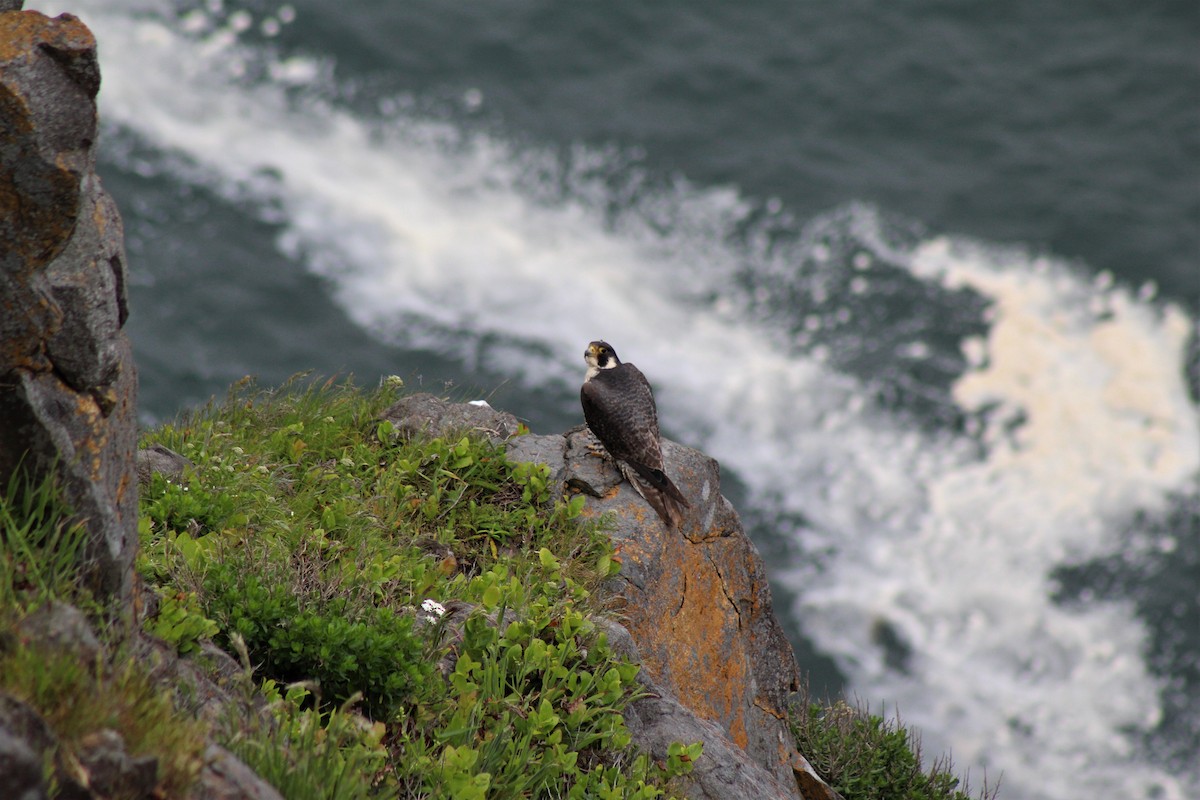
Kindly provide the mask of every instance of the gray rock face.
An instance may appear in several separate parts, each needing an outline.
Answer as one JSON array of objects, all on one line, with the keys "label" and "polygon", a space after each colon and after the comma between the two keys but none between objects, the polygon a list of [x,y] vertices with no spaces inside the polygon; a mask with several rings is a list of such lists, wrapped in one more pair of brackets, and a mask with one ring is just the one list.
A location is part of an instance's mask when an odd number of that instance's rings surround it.
[{"label": "gray rock face", "polygon": [[17,800],[42,800],[47,796],[42,778],[41,760],[24,742],[0,727],[0,796]]},{"label": "gray rock face", "polygon": [[400,435],[407,437],[422,435],[437,437],[467,433],[481,434],[494,441],[502,441],[518,432],[519,422],[512,414],[497,411],[487,404],[455,403],[428,393],[419,393],[404,398],[383,412],[382,418],[392,423]]},{"label": "gray rock face", "polygon": [[157,781],[158,760],[151,756],[134,757],[128,753],[124,740],[115,730],[105,728],[85,736],[77,743],[79,764],[88,780],[87,784],[95,796],[151,797]]},{"label": "gray rock face", "polygon": [[13,10],[12,2],[0,6],[0,243],[0,458],[0,486],[19,468],[35,479],[54,468],[62,477],[66,499],[89,529],[85,576],[97,593],[129,600],[137,514],[137,487],[132,475],[136,434],[136,378],[129,341],[122,329],[128,315],[122,220],[94,172],[95,100],[100,78],[94,38],[88,28],[70,14],[51,19],[37,12]]},{"label": "gray rock face", "polygon": [[42,773],[42,753],[53,742],[53,738],[42,720],[27,706],[14,698],[0,693],[0,797],[11,798],[15,800],[43,800],[47,795]]},{"label": "gray rock face", "polygon": [[[32,753],[37,764],[38,783],[34,784],[23,781],[17,786],[33,797],[46,797],[46,789],[41,780],[43,763],[49,758],[52,763],[53,779],[56,786],[55,798],[91,798],[88,790],[77,781],[82,766],[68,773],[63,767],[63,760],[56,755],[60,752],[58,739],[43,718],[30,706],[18,699],[0,692],[0,739],[7,735],[20,744],[12,744],[10,752],[21,757],[24,750]],[[0,776],[0,787],[4,786],[4,778]]]},{"label": "gray rock face", "polygon": [[236,720],[241,724],[274,730],[275,718],[268,711],[265,698],[253,690],[254,682],[232,657],[210,642],[202,643],[198,652],[180,658],[170,646],[147,634],[141,634],[134,643],[133,653],[138,662],[149,668],[151,678],[155,684],[173,689],[176,708],[182,713],[209,723],[215,729]]},{"label": "gray rock face", "polygon": [[284,800],[278,791],[259,777],[242,762],[227,750],[217,745],[209,745],[204,754],[205,764],[190,795],[190,800]]},{"label": "gray rock face", "polygon": [[63,650],[75,654],[81,664],[93,664],[100,650],[100,645],[90,623],[80,610],[68,604],[55,601],[35,611],[19,622],[16,633],[28,643],[33,643],[49,649]]},{"label": "gray rock face", "polygon": [[[119,731],[105,728],[87,734],[72,745],[73,757],[64,760],[55,732],[33,707],[0,691],[0,798],[40,799],[47,796],[42,776],[43,760],[52,757],[59,798],[153,797],[158,783],[158,762],[153,756],[131,755]],[[150,681],[166,690],[173,690],[179,712],[200,718],[216,728],[228,724],[246,724],[272,730],[275,724],[263,698],[249,690],[249,679],[231,657],[207,642],[196,655],[184,659],[155,638],[142,634],[133,638],[131,656],[149,669]],[[47,648],[74,654],[89,666],[109,657],[104,654],[88,619],[78,609],[63,603],[52,603],[22,619],[11,638],[0,641],[0,648],[19,647]],[[277,800],[279,793],[226,750],[209,745],[191,798],[207,800]]]},{"label": "gray rock face", "polygon": [[149,486],[152,474],[161,474],[170,482],[176,483],[182,481],[188,473],[194,466],[190,460],[160,444],[155,444],[145,449],[139,449],[136,454],[136,472],[139,488],[144,489]]},{"label": "gray rock face", "polygon": [[[631,703],[625,714],[626,725],[637,745],[660,761],[665,761],[673,742],[702,742],[703,751],[688,779],[689,797],[699,800],[773,800],[796,797],[791,783],[782,783],[730,740],[727,732],[713,722],[703,719],[679,702],[669,688],[656,681],[644,668],[637,679],[647,695]],[[641,657],[630,633],[622,626],[611,621],[596,621],[606,632],[610,645],[634,662],[641,663]],[[806,798],[826,798],[821,793],[802,795]]]}]

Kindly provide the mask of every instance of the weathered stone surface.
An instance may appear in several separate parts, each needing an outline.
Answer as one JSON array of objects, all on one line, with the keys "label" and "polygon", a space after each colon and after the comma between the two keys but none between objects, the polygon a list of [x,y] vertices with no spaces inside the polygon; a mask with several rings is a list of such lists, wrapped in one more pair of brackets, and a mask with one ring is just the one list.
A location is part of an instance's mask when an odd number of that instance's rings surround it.
[{"label": "weathered stone surface", "polygon": [[437,437],[471,432],[481,434],[494,441],[502,441],[517,433],[519,422],[511,413],[497,411],[487,404],[455,403],[428,393],[419,393],[400,400],[381,415],[382,419],[390,421],[402,436],[410,437],[422,434]]},{"label": "weathered stone surface", "polygon": [[[786,708],[799,680],[792,650],[774,616],[769,588],[761,559],[743,529],[735,511],[721,494],[718,463],[701,453],[664,440],[663,450],[668,472],[692,504],[677,533],[666,529],[649,505],[623,479],[613,464],[589,451],[590,434],[579,427],[562,436],[523,436],[509,440],[509,458],[548,464],[554,480],[589,497],[584,514],[595,515],[611,512],[616,526],[611,535],[623,569],[610,585],[612,602],[629,630],[645,672],[662,702],[641,707],[631,726],[640,732],[640,745],[653,749],[696,733],[713,757],[696,764],[696,797],[752,796],[764,786],[773,786],[784,793],[763,795],[825,800],[835,796],[795,748],[786,720]],[[723,743],[699,736],[705,727],[683,722],[673,703],[713,725],[749,759],[744,762],[727,754]],[[766,771],[767,776],[753,774],[751,767]]]},{"label": "weathered stone surface", "polygon": [[776,800],[795,797],[795,790],[779,783],[771,773],[752,761],[745,751],[732,744],[721,728],[712,722],[702,719],[681,704],[671,694],[662,694],[633,703],[626,715],[626,723],[636,743],[660,761],[665,761],[672,742],[702,742],[704,750],[687,779],[688,796],[696,800]]},{"label": "weathered stone surface", "polygon": [[90,623],[85,615],[75,607],[55,600],[37,610],[22,620],[17,627],[17,634],[25,645],[32,644],[53,649],[65,650],[78,656],[81,663],[90,664],[95,662],[100,646]]},{"label": "weathered stone surface", "polygon": [[14,800],[43,800],[47,796],[42,774],[41,760],[25,742],[0,727],[0,796]]},{"label": "weathered stone surface", "polygon": [[[664,440],[664,457],[670,474],[691,503],[678,532],[668,530],[632,487],[622,481],[614,466],[588,452],[586,430],[566,437],[567,484],[587,487],[596,498],[589,501],[585,513],[612,513],[617,527],[610,533],[623,567],[612,588],[617,608],[639,649],[642,663],[654,678],[697,715],[718,725],[757,764],[765,768],[797,797],[797,775],[811,770],[796,750],[785,718],[789,700],[800,684],[792,649],[775,617],[763,562],[743,529],[736,512],[720,492],[719,464],[701,453]],[[595,478],[597,462],[603,465],[600,479]]]},{"label": "weathered stone surface", "polygon": [[[625,714],[626,725],[638,746],[660,762],[666,761],[672,742],[702,742],[704,751],[686,780],[689,797],[699,800],[775,800],[795,797],[794,786],[780,782],[769,772],[754,762],[746,752],[731,742],[726,731],[712,722],[701,718],[678,701],[669,688],[659,683],[646,668],[638,674],[638,681],[647,695],[629,704]],[[612,620],[597,620],[615,651],[635,662],[641,662],[641,655],[628,630]],[[820,793],[813,798],[825,798]]]},{"label": "weathered stone surface", "polygon": [[30,800],[45,798],[47,794],[42,774],[42,759],[46,749],[52,746],[55,740],[47,725],[34,710],[22,702],[4,693],[0,693],[0,797]]},{"label": "weathered stone surface", "polygon": [[204,753],[205,761],[196,785],[189,796],[193,800],[283,800],[278,791],[248,768],[245,764],[224,748],[210,744]]},{"label": "weathered stone surface", "polygon": [[95,99],[100,80],[95,41],[87,27],[70,14],[51,19],[38,12],[0,11],[0,243],[0,429],[0,486],[19,468],[37,479],[52,468],[60,473],[66,498],[89,530],[85,576],[96,592],[129,599],[137,509],[133,454],[136,438],[136,378],[129,341],[122,329],[128,313],[123,235],[119,214],[94,173]]},{"label": "weathered stone surface", "polygon": [[173,648],[152,636],[141,634],[134,643],[134,655],[147,668],[154,683],[174,691],[176,709],[217,727],[232,721],[242,721],[249,725],[273,729],[276,723],[267,708],[265,697],[252,690],[253,682],[242,667],[229,655],[208,641],[201,643],[199,651],[180,658]]},{"label": "weathered stone surface", "polygon": [[152,797],[157,781],[158,760],[152,756],[133,757],[128,752],[123,738],[118,732],[107,728],[85,735],[76,745],[78,763],[86,778],[86,784],[94,794],[103,797]]},{"label": "weathered stone surface", "polygon": [[151,475],[156,473],[164,476],[170,482],[179,483],[194,466],[189,459],[159,444],[155,444],[147,448],[138,450],[136,454],[136,471],[139,488],[144,489],[149,486]]},{"label": "weathered stone surface", "polygon": [[[24,750],[32,753],[36,763],[38,782],[24,789],[27,793],[32,790],[32,797],[45,797],[45,788],[41,783],[43,760],[49,751],[57,745],[57,739],[43,718],[31,707],[22,701],[0,691],[0,734],[11,737],[16,742],[9,747],[16,762],[14,766],[19,770],[24,757]],[[58,781],[63,794],[69,794],[75,784],[70,780],[63,781],[61,774]],[[0,788],[5,786],[5,770],[0,768]],[[13,791],[18,796],[16,787],[21,783],[15,783]],[[0,794],[0,797],[8,797],[8,794]]]},{"label": "weathered stone surface", "polygon": [[64,248],[78,220],[82,178],[90,171],[96,124],[94,98],[100,82],[94,40],[88,28],[68,14],[53,21],[36,12],[7,12],[0,16],[0,125],[4,170],[0,183],[0,237],[8,246],[0,262],[7,272],[21,268],[32,270],[48,262]]},{"label": "weathered stone surface", "polygon": [[6,693],[0,692],[0,730],[5,730],[27,744],[40,758],[45,751],[55,745],[57,740],[47,724],[35,710],[22,701]]}]

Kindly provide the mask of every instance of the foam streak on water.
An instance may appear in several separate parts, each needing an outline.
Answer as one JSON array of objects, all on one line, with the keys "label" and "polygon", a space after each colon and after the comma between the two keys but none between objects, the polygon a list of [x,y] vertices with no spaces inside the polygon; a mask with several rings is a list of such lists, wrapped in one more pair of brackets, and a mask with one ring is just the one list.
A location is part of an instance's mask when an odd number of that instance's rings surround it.
[{"label": "foam streak on water", "polygon": [[[806,521],[793,535],[822,561],[796,564],[782,576],[797,587],[799,623],[823,651],[835,655],[860,697],[898,705],[908,721],[922,726],[929,751],[952,748],[959,766],[1004,773],[1005,798],[1182,797],[1196,788],[1196,776],[1170,776],[1144,759],[1134,734],[1154,726],[1159,715],[1158,687],[1141,658],[1146,632],[1131,608],[1114,602],[1067,610],[1051,602],[1053,566],[1108,554],[1118,545],[1114,521],[1138,508],[1153,510],[1200,470],[1200,430],[1180,369],[1189,322],[1178,309],[1151,306],[1120,289],[1090,286],[1066,266],[1018,252],[947,238],[878,251],[923,282],[975,291],[991,301],[989,334],[964,345],[971,366],[953,387],[952,398],[978,429],[978,438],[926,432],[873,404],[862,382],[793,347],[787,329],[755,319],[731,278],[749,256],[726,242],[729,225],[745,211],[736,193],[681,188],[658,198],[681,223],[665,234],[635,215],[613,226],[589,198],[604,189],[582,183],[563,203],[538,202],[517,186],[536,155],[514,152],[501,142],[403,116],[383,127],[311,97],[303,85],[323,73],[316,61],[269,62],[264,80],[246,81],[247,64],[263,62],[263,53],[239,44],[234,29],[194,15],[182,23],[153,6],[71,2],[102,43],[102,117],[159,150],[178,177],[277,207],[286,227],[279,247],[330,280],[339,302],[359,325],[408,346],[434,346],[471,362],[487,339],[489,364],[534,387],[578,381],[585,342],[605,336],[655,381],[666,425],[712,453],[747,482],[756,504]],[[904,670],[890,666],[873,638],[883,624],[913,653]],[[847,214],[846,233],[870,243],[877,223],[869,209]],[[750,253],[752,271],[778,269]]]}]

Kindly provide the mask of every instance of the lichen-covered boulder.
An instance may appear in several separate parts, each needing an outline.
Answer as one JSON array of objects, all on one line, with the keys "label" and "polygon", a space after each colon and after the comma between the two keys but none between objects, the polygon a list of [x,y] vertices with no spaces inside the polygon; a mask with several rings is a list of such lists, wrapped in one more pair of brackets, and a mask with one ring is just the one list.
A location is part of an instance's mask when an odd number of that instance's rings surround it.
[{"label": "lichen-covered boulder", "polygon": [[[796,749],[786,718],[786,708],[800,680],[792,649],[775,617],[763,562],[729,502],[721,495],[719,464],[701,452],[664,440],[663,451],[668,473],[691,503],[678,530],[668,530],[636,490],[625,481],[612,462],[595,454],[589,432],[581,426],[562,436],[519,436],[508,441],[509,459],[547,464],[560,485],[588,496],[585,515],[610,514],[610,534],[623,569],[610,583],[611,603],[630,634],[639,661],[664,703],[635,705],[630,722],[638,743],[654,752],[674,738],[683,740],[694,732],[712,742],[705,725],[683,724],[672,701],[717,729],[747,756],[746,761],[725,759],[726,765],[698,764],[693,779],[695,798],[730,796],[803,797],[807,800],[828,800],[836,796]],[[708,751],[719,761],[725,746],[708,744]],[[766,777],[753,774],[746,763],[765,771]]]},{"label": "lichen-covered boulder", "polygon": [[136,531],[137,489],[133,471],[136,434],[136,377],[129,340],[122,329],[128,315],[122,223],[116,208],[95,174],[96,98],[100,82],[95,40],[86,26],[70,14],[51,18],[7,2],[0,13],[0,421],[0,486],[19,468],[35,480],[53,468],[61,474],[65,497],[89,531],[84,577],[97,593],[129,600]]}]

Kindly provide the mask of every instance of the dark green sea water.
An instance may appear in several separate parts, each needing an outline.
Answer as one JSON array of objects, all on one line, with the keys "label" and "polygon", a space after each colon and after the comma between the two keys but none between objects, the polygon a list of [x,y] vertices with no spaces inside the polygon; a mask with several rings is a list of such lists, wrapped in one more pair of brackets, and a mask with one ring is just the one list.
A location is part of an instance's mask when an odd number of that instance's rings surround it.
[{"label": "dark green sea water", "polygon": [[85,0],[29,7],[77,12],[98,35],[103,73],[101,175],[125,216],[143,415],[151,423],[201,403],[247,373],[274,384],[297,371],[352,372],[365,384],[391,372],[432,390],[488,399],[546,433],[577,424],[583,345],[602,336],[651,377],[667,434],[720,458],[726,486],[769,562],[779,612],[814,683],[892,707],[923,730],[927,752],[949,751],[975,777],[1003,775],[1003,798],[1195,798],[1200,788],[1200,406],[1200,6],[1193,2],[802,2],[714,3],[184,2]]}]

